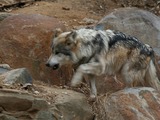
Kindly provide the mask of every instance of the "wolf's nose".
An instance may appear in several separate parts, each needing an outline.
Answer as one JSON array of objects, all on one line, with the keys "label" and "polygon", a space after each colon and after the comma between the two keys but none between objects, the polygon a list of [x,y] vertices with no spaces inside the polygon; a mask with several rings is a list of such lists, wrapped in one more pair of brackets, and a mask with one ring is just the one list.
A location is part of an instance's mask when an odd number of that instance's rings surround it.
[{"label": "wolf's nose", "polygon": [[48,63],[44,64],[48,67],[50,67],[50,64]]},{"label": "wolf's nose", "polygon": [[58,63],[54,65],[53,68],[55,70],[59,68],[59,64]]}]

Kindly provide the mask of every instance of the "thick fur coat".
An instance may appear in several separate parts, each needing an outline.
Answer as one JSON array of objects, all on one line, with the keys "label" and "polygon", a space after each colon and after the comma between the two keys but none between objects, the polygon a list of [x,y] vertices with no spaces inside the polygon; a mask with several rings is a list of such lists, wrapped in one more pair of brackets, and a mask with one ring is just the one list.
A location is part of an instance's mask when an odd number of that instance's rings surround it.
[{"label": "thick fur coat", "polygon": [[57,69],[61,66],[65,64],[72,64],[76,66],[76,71],[72,78],[71,85],[75,86],[80,83],[84,75],[88,76],[91,82],[91,97],[96,97],[97,93],[95,82],[95,76],[99,76],[103,74],[114,75],[120,73],[127,87],[133,87],[139,85],[146,86],[150,86],[160,91],[160,83],[157,75],[157,71],[155,65],[154,50],[148,45],[143,43],[134,37],[128,36],[123,33],[117,31],[107,30],[80,29],[75,31],[65,32],[60,32],[60,30],[57,30],[55,36],[53,40],[52,49],[52,53],[46,64],[48,66],[54,68],[52,69]]}]

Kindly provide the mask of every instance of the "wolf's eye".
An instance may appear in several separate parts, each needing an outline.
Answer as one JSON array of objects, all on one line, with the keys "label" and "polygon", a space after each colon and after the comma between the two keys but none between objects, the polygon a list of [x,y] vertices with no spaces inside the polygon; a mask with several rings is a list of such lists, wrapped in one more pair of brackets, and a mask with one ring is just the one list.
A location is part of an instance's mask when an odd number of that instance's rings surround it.
[{"label": "wolf's eye", "polygon": [[56,51],[55,53],[56,55],[60,53],[61,52]]},{"label": "wolf's eye", "polygon": [[69,46],[73,43],[70,42],[65,43]]}]

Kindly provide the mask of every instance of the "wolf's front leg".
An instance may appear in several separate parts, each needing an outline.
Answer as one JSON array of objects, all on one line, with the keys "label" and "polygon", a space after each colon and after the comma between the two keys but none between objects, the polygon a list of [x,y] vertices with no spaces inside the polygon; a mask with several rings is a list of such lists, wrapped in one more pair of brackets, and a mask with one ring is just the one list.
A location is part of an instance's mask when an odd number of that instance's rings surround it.
[{"label": "wolf's front leg", "polygon": [[71,86],[75,86],[79,84],[80,84],[82,79],[85,74],[88,75],[86,74],[91,75],[97,75],[97,76],[101,74],[102,72],[102,68],[100,67],[102,67],[100,63],[94,62],[91,63],[83,64],[79,66],[76,72],[73,76],[71,83]]},{"label": "wolf's front leg", "polygon": [[83,73],[79,71],[75,71],[77,72],[73,75],[73,77],[71,81],[71,86],[75,87],[76,86],[81,83],[82,80],[84,75],[83,74]]}]

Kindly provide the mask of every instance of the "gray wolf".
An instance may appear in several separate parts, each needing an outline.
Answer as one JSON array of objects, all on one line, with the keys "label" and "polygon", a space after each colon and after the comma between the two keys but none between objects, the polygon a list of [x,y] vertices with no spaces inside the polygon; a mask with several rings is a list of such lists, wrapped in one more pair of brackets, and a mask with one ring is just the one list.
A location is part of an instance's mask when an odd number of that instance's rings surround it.
[{"label": "gray wolf", "polygon": [[97,96],[97,92],[95,82],[95,76],[99,76],[103,74],[111,75],[115,75],[118,73],[120,73],[127,87],[133,87],[141,85],[144,86],[150,86],[160,91],[160,85],[155,64],[154,52],[152,48],[148,45],[143,43],[136,38],[131,36],[127,36],[127,35],[121,32],[110,30],[102,30],[84,29],[85,28],[77,30],[66,32],[61,32],[60,30],[56,30],[52,45],[52,53],[48,60],[46,64],[49,67],[53,68],[54,70],[57,69],[63,65],[68,64],[72,64],[76,66],[76,71],[71,81],[71,86],[75,86],[79,84],[84,76],[88,76],[90,81],[91,91],[91,97],[94,98]]}]

